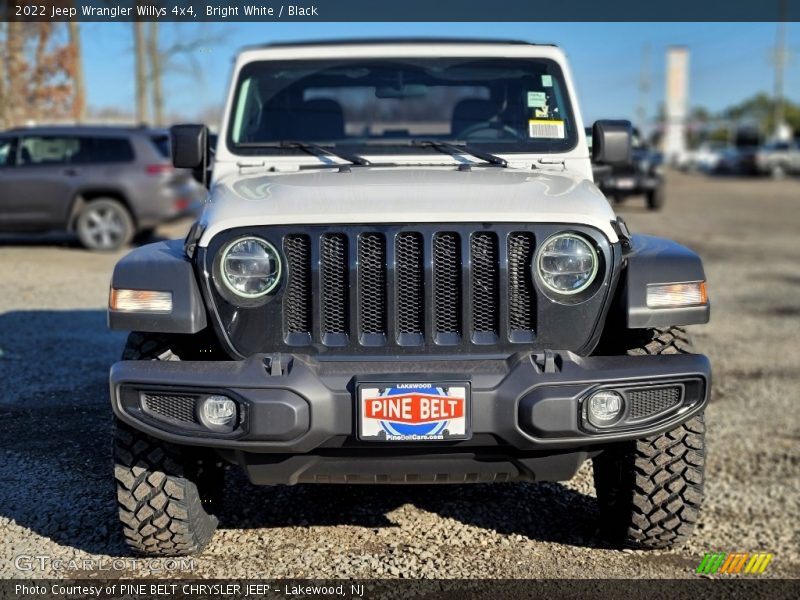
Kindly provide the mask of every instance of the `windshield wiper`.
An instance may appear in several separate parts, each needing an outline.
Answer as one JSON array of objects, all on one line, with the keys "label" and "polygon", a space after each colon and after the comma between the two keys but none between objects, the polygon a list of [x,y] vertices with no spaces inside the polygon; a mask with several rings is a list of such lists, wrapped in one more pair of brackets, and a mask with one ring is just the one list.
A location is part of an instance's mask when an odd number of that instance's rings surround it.
[{"label": "windshield wiper", "polygon": [[[336,157],[355,165],[364,166],[370,166],[372,163],[368,160],[358,155],[337,151],[309,142],[285,141],[286,142],[274,143],[248,142],[236,144],[239,147],[253,149],[297,149],[317,157]],[[338,163],[331,166],[340,166]]]},{"label": "windshield wiper", "polygon": [[490,153],[479,150],[466,144],[456,144],[442,141],[432,140],[412,140],[411,145],[421,147],[429,147],[448,154],[455,156],[466,153],[486,162],[506,168],[509,164],[505,159]]},{"label": "windshield wiper", "polygon": [[285,141],[279,145],[284,148],[295,148],[306,152],[317,157],[326,156],[333,156],[347,161],[353,164],[361,166],[368,166],[372,164],[369,160],[355,154],[332,150],[314,143],[293,141]]}]

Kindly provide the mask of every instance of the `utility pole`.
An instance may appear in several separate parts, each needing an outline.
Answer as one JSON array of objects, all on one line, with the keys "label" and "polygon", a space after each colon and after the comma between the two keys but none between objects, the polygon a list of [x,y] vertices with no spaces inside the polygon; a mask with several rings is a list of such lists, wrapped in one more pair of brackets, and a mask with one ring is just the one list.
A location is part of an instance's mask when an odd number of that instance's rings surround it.
[{"label": "utility pole", "polygon": [[639,101],[636,113],[637,117],[637,123],[640,133],[644,139],[649,133],[645,131],[647,122],[647,107],[650,87],[651,83],[650,78],[650,44],[648,41],[642,48],[642,57],[641,70],[639,84]]},{"label": "utility pole", "polygon": [[785,0],[781,1],[781,10],[780,19],[777,25],[776,40],[776,45],[773,59],[775,68],[774,89],[774,132],[776,137],[781,139],[785,134],[784,93],[784,71],[787,60],[787,54],[785,43]]}]

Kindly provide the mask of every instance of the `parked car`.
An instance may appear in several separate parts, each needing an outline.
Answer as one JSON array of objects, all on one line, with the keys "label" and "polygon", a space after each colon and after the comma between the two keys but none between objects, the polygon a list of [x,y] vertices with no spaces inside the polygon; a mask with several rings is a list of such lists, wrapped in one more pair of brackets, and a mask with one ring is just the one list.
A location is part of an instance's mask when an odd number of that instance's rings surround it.
[{"label": "parked car", "polygon": [[762,146],[755,152],[754,159],[755,169],[758,174],[768,175],[774,178],[781,178],[789,174],[796,174],[800,173],[800,147],[796,141],[772,141]]},{"label": "parked car", "polygon": [[756,156],[759,148],[755,146],[744,146],[738,147],[734,146],[725,149],[721,154],[716,166],[713,172],[717,174],[732,175],[749,176],[758,175],[758,170],[756,164]]},{"label": "parked car", "polygon": [[[242,468],[254,484],[445,484],[568,480],[591,459],[602,528],[613,543],[640,548],[665,548],[686,540],[698,519],[703,494],[704,412],[710,393],[709,359],[692,351],[682,326],[708,322],[709,312],[702,261],[694,252],[670,240],[631,234],[594,183],[577,96],[564,53],[552,45],[489,41],[402,40],[275,45],[244,50],[237,58],[214,161],[210,201],[186,238],[138,247],[117,263],[111,280],[109,327],[130,332],[121,360],[110,368],[110,398],[115,420],[114,473],[121,530],[130,547],[149,556],[199,553],[213,537],[220,507],[242,510],[236,503],[220,503],[226,465]],[[597,121],[593,130],[595,162],[615,166],[630,161],[630,122]],[[207,164],[208,131],[200,125],[174,126],[174,165],[195,170]]]},{"label": "parked car", "polygon": [[[594,165],[595,182],[602,191],[612,200],[619,203],[632,196],[644,196],[647,207],[651,210],[660,210],[663,206],[665,197],[663,171],[663,156],[658,152],[650,148],[642,139],[638,131],[634,127],[632,139],[632,152],[630,162],[608,168],[604,165]],[[586,128],[587,142],[591,150],[592,144],[592,137],[591,128]]]},{"label": "parked car", "polygon": [[197,211],[206,191],[193,180],[189,171],[175,169],[171,162],[169,137],[167,131],[142,128],[61,126],[22,128],[0,133],[0,232],[37,232],[63,230],[76,233],[82,244],[89,249],[113,250],[127,244],[137,234],[143,237],[164,221]]},{"label": "parked car", "polygon": [[723,153],[731,148],[730,144],[723,142],[708,141],[702,143],[696,148],[687,152],[678,166],[681,170],[692,171],[712,172],[716,170],[719,163],[723,156]]}]

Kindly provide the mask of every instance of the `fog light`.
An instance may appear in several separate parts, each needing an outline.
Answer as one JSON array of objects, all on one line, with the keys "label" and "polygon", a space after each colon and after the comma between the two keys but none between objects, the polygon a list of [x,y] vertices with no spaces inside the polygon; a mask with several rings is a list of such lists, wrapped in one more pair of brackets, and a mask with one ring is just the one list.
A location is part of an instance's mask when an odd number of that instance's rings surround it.
[{"label": "fog light", "polygon": [[232,425],[236,415],[236,403],[229,398],[219,395],[207,396],[203,401],[200,409],[202,420],[205,424],[217,427],[223,427]]},{"label": "fog light", "polygon": [[597,427],[602,427],[610,425],[616,422],[622,415],[624,411],[624,402],[622,397],[619,393],[609,390],[602,390],[592,394],[588,400],[587,413],[587,417],[590,423]]}]

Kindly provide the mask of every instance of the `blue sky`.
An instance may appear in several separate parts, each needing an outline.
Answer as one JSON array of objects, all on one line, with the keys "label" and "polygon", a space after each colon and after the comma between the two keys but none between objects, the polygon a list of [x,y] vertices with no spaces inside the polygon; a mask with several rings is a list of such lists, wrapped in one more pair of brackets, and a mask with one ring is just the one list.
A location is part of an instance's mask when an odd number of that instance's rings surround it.
[{"label": "blue sky", "polygon": [[[232,58],[238,47],[274,41],[355,37],[405,36],[447,36],[509,38],[555,43],[564,48],[570,58],[585,119],[588,123],[597,118],[632,118],[639,101],[638,83],[642,66],[642,49],[649,44],[651,88],[649,93],[648,112],[652,117],[663,98],[665,49],[672,44],[687,45],[690,51],[690,105],[719,110],[758,91],[772,91],[773,71],[770,61],[775,43],[776,24],[770,23],[355,23],[253,23],[161,24],[165,45],[184,36],[218,38],[222,40],[197,51],[195,59],[203,68],[199,73],[186,68],[171,73],[165,82],[168,110],[191,117],[208,107],[221,105],[227,86]],[[82,23],[82,34],[89,103],[93,108],[114,107],[132,112],[134,99],[132,44],[132,25],[128,23]],[[786,30],[787,47],[793,54],[786,71],[785,95],[800,103],[800,24],[789,23]]]}]

